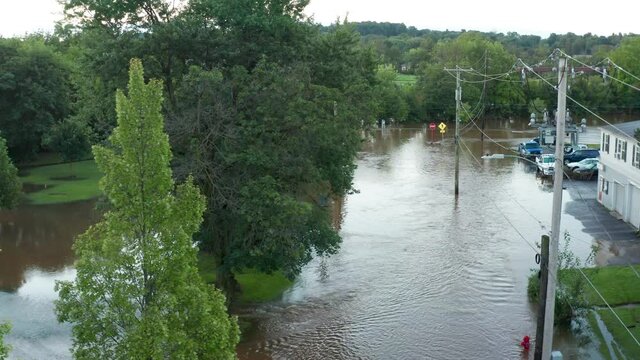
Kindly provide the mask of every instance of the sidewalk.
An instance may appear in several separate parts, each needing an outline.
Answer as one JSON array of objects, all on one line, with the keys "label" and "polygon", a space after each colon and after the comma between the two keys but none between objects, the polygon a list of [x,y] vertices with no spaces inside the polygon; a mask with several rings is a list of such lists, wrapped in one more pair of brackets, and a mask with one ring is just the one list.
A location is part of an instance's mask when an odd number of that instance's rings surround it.
[{"label": "sidewalk", "polygon": [[617,265],[640,264],[640,239],[636,234],[636,229],[629,224],[617,218],[613,213],[597,202],[596,197],[597,181],[564,180],[564,184],[572,200],[565,205],[565,212],[582,222],[584,227],[583,231],[593,236],[600,245],[600,249],[596,255],[596,264],[601,265]]}]

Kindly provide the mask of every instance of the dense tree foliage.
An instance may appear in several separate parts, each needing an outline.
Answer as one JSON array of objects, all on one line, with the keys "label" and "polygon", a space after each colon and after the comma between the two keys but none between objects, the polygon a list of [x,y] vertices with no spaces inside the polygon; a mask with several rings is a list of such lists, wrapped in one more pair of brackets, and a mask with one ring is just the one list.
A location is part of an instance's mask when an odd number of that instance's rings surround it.
[{"label": "dense tree foliage", "polygon": [[100,184],[111,205],[103,220],[79,237],[75,244],[77,277],[74,281],[58,282],[56,286],[60,297],[55,306],[59,320],[73,324],[73,353],[76,358],[154,359],[173,358],[230,359],[235,358],[235,346],[238,341],[238,329],[235,319],[227,316],[222,293],[204,284],[198,273],[196,251],[191,235],[199,229],[205,206],[204,198],[190,180],[176,188],[169,165],[172,156],[167,135],[163,132],[162,99],[162,83],[155,81],[144,84],[141,61],[132,59],[128,95],[118,92],[116,101],[118,125],[110,139],[111,147],[94,146],[94,155],[99,168],[105,175]]},{"label": "dense tree foliage", "polygon": [[69,114],[69,105],[72,94],[69,80],[70,69],[63,59],[51,46],[47,46],[41,39],[36,37],[23,40],[8,40],[0,39],[0,130],[6,139],[9,150],[14,158],[22,159],[34,156],[40,149],[43,136],[55,122],[60,121]]},{"label": "dense tree foliage", "polygon": [[21,184],[19,179],[17,169],[13,164],[8,154],[5,139],[0,136],[0,209],[12,208],[17,205],[21,192]]},{"label": "dense tree foliage", "polygon": [[76,120],[66,119],[61,122],[54,125],[47,134],[44,140],[47,147],[61,155],[63,161],[68,162],[73,162],[84,158],[90,152],[90,136],[88,127],[83,123]]}]

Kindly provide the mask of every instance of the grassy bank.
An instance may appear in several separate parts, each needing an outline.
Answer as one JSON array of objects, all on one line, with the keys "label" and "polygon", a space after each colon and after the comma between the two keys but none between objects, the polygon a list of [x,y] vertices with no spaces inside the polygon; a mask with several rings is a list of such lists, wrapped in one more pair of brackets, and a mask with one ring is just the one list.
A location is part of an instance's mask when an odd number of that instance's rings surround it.
[{"label": "grassy bank", "polygon": [[[640,273],[640,265],[634,266],[636,272],[629,266],[612,266],[590,269],[584,269],[585,273],[610,306],[616,306],[630,304],[640,304],[640,279],[636,273]],[[606,306],[605,303],[590,286],[586,286],[586,293],[589,304],[595,306]]]},{"label": "grassy bank", "polygon": [[402,74],[397,74],[397,75],[394,81],[397,84],[403,86],[408,86],[413,85],[415,84],[417,80],[417,76],[416,75]]},{"label": "grassy bank", "polygon": [[[240,299],[241,303],[253,303],[264,302],[276,299],[289,287],[292,285],[292,281],[286,278],[282,273],[278,272],[271,274],[266,274],[249,269],[240,273],[236,273],[236,278],[242,291]],[[201,252],[198,256],[199,273],[207,283],[214,283],[216,279],[216,275],[215,270],[217,266],[214,257],[209,254]]]},{"label": "grassy bank", "polygon": [[90,199],[99,196],[98,182],[102,175],[98,170],[93,160],[87,160],[78,162],[29,168],[21,171],[21,180],[24,185],[25,194],[28,203],[39,205],[58,203],[64,203]]},{"label": "grassy bank", "polygon": [[[611,266],[594,269],[585,269],[584,272],[607,302],[611,305],[616,314],[624,324],[624,327],[601,298],[589,285],[586,289],[586,295],[590,305],[595,307],[588,319],[590,325],[600,342],[600,352],[605,359],[611,359],[609,348],[605,339],[605,335],[601,332],[596,319],[596,313],[600,317],[605,327],[606,337],[612,336],[614,343],[610,345],[617,358],[621,358],[620,352],[628,359],[640,359],[640,347],[628,332],[630,331],[636,339],[640,339],[640,279],[630,266]],[[635,266],[636,271],[640,274],[640,266]]]}]

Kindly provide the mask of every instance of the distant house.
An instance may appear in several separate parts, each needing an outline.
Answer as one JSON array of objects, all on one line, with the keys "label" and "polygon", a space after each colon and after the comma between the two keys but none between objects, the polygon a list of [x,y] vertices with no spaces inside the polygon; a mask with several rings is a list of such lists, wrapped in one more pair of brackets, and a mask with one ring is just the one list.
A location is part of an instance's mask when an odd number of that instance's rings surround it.
[{"label": "distant house", "polygon": [[634,136],[636,129],[640,128],[640,121],[634,121],[601,128],[601,143],[598,190],[598,201],[607,208],[618,212],[624,221],[631,223],[635,227],[640,228],[640,142]]}]

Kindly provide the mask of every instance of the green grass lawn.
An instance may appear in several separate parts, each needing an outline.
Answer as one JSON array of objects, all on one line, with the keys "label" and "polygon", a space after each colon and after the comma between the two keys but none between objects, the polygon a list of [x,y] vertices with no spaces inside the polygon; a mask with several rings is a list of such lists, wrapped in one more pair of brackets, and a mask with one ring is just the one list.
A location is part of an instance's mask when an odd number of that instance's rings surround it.
[{"label": "green grass lawn", "polygon": [[89,199],[94,198],[99,196],[98,182],[102,175],[98,170],[93,160],[88,160],[79,162],[30,168],[21,171],[21,179],[27,192],[25,197],[29,203],[38,205],[58,203],[64,203]]},{"label": "green grass lawn", "polygon": [[[240,298],[241,303],[253,303],[264,302],[276,299],[289,287],[292,285],[292,281],[285,277],[282,273],[278,272],[271,274],[266,274],[251,269],[236,274],[236,278],[242,291]],[[216,262],[212,255],[202,252],[198,254],[199,273],[207,283],[214,283],[216,279],[215,268],[216,270]]]},{"label": "green grass lawn", "polygon": [[397,74],[396,79],[393,81],[397,84],[403,86],[408,86],[413,85],[415,84],[417,80],[417,76],[416,75],[402,74]]},{"label": "green grass lawn", "polygon": [[[618,307],[613,309],[625,325],[624,327],[609,309],[601,309],[595,310],[601,318],[607,329],[618,346],[612,346],[618,358],[625,358],[620,356],[619,352],[623,353],[627,359],[640,359],[640,347],[628,332],[630,331],[636,339],[640,339],[640,308],[626,308]],[[605,359],[611,359],[608,348],[600,331],[595,319],[595,315],[593,313],[589,315],[589,322],[594,332],[598,337],[600,344],[599,350]]]},{"label": "green grass lawn", "polygon": [[[626,326],[636,338],[640,340],[640,279],[630,266],[606,266],[608,267],[592,268],[583,270],[594,286],[611,306]],[[619,347],[613,346],[613,350],[618,358],[622,358],[618,352],[623,352],[627,359],[640,359],[640,348],[611,311],[607,308],[605,303],[587,283],[585,292],[590,305],[599,307],[595,310]],[[599,351],[605,359],[611,359],[608,348],[596,322],[595,314],[591,313],[587,318],[593,331],[598,337],[600,341]],[[640,266],[635,266],[636,271],[640,274]]]},{"label": "green grass lawn", "polygon": [[[597,268],[589,269],[584,269],[585,274],[589,277],[593,284],[600,292],[605,299],[611,306],[615,306],[627,304],[640,304],[640,279],[629,266],[609,266]],[[590,304],[596,306],[605,306],[605,304],[592,288],[587,284],[586,289],[587,298]],[[640,272],[640,264],[634,267],[639,274]]]}]

